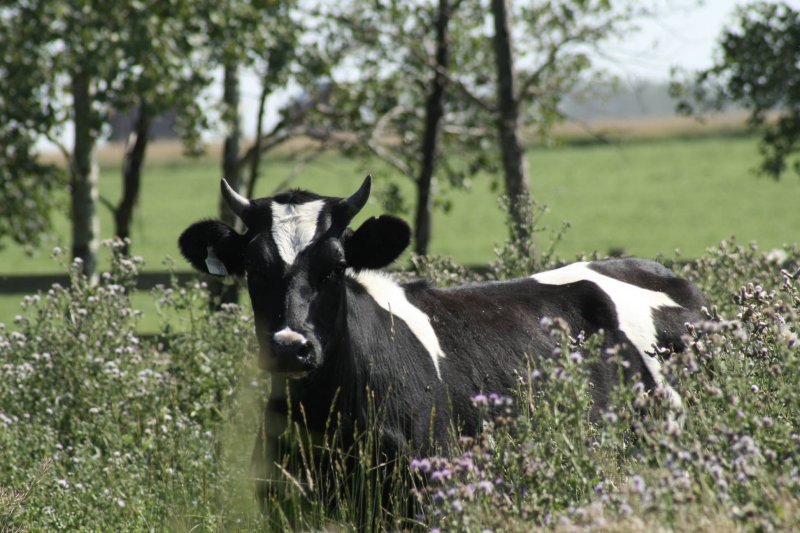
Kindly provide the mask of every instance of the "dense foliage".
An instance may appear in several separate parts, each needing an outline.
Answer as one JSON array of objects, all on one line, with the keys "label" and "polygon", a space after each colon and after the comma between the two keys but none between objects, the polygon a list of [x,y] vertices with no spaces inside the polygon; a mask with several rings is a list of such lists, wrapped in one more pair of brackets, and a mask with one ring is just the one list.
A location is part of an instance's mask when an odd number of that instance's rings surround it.
[{"label": "dense foliage", "polygon": [[762,134],[761,150],[762,160],[758,172],[778,180],[790,168],[800,175],[800,160],[796,157],[800,149],[800,11],[788,1],[773,2],[757,1],[738,7],[736,24],[724,30],[719,39],[719,53],[714,65],[693,75],[687,82],[673,84],[672,93],[679,98],[678,111],[687,114],[700,114],[708,110],[719,110],[732,103],[740,104],[749,111],[749,126]]},{"label": "dense foliage", "polygon": [[[704,288],[711,304],[707,321],[687,329],[690,350],[670,356],[666,377],[683,396],[687,407],[682,421],[662,412],[660,391],[647,395],[639,383],[621,385],[609,410],[592,422],[585,366],[594,358],[616,356],[614,351],[599,352],[597,339],[584,339],[555,319],[548,326],[562,348],[530,368],[514,394],[478,394],[473,401],[487,410],[484,430],[478,437],[458,440],[447,457],[409,457],[407,463],[376,469],[370,441],[376,432],[366,430],[362,444],[349,452],[359,465],[354,476],[344,474],[344,459],[333,440],[311,442],[297,425],[299,474],[285,470],[283,491],[260,513],[252,495],[248,461],[267,384],[250,365],[252,323],[236,306],[210,313],[204,285],[158,290],[160,312],[183,317],[179,326],[169,320],[156,338],[139,338],[135,332],[139,313],[131,307],[130,294],[138,263],[119,257],[97,286],[87,285],[74,268],[71,285],[28,297],[16,322],[0,331],[0,528],[60,530],[80,528],[105,530],[170,529],[356,528],[365,524],[459,530],[530,531],[531,525],[548,528],[592,527],[639,530],[659,527],[719,529],[790,529],[800,526],[800,428],[796,414],[800,411],[800,344],[797,333],[800,322],[800,251],[793,247],[768,253],[726,241],[696,261],[672,266]],[[417,263],[452,284],[467,273],[445,261]],[[379,506],[389,480],[394,484],[394,509],[414,509],[405,522]],[[343,489],[331,495],[330,481],[313,468],[310,454],[326,456],[334,464],[333,486]],[[506,254],[498,272],[514,274],[515,259]],[[414,495],[410,506],[397,505],[401,493]]]}]

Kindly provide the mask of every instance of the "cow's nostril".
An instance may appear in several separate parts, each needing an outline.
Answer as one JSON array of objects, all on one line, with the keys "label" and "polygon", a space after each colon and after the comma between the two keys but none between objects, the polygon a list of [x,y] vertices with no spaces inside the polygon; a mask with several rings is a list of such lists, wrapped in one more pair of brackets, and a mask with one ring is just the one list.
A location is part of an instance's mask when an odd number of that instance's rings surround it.
[{"label": "cow's nostril", "polygon": [[289,342],[284,341],[286,340],[273,339],[272,343],[272,348],[275,354],[279,357],[296,357],[301,359],[307,357],[311,350],[311,343],[307,340],[300,340]]},{"label": "cow's nostril", "polygon": [[298,359],[303,360],[307,360],[311,352],[311,343],[308,341],[306,341],[300,345],[297,350],[296,355]]}]

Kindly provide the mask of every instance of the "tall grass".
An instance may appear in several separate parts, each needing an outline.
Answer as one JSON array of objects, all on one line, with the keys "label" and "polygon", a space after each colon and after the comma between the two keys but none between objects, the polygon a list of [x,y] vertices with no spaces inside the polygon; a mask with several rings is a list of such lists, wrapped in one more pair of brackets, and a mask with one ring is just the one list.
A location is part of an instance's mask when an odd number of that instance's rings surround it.
[{"label": "tall grass", "polygon": [[[371,423],[346,435],[331,414],[329,434],[313,435],[299,422],[267,427],[282,434],[282,453],[265,457],[273,472],[252,469],[251,454],[263,417],[263,404],[272,385],[252,367],[252,319],[234,305],[211,313],[204,284],[154,291],[159,312],[184,318],[181,325],[167,320],[158,335],[142,339],[135,333],[140,314],[131,306],[130,292],[139,264],[116,255],[98,286],[87,285],[74,264],[70,284],[27,299],[22,317],[0,330],[0,530],[379,530],[420,529],[529,531],[533,528],[763,530],[800,528],[800,342],[798,336],[800,305],[800,252],[793,246],[776,255],[727,240],[692,262],[672,266],[701,286],[712,304],[706,321],[686,329],[687,352],[664,355],[666,380],[685,398],[683,423],[663,413],[664,391],[646,392],[641,383],[621,383],[606,411],[593,410],[587,373],[593,360],[617,357],[614,350],[601,350],[598,338],[585,339],[556,320],[545,324],[561,348],[532,360],[516,390],[475,396],[473,402],[485,411],[482,433],[454,440],[452,449],[435,457],[385,457],[380,450],[381,405],[371,404]],[[447,283],[457,283],[466,272],[442,260],[417,263]],[[498,277],[528,267],[508,249],[494,272]],[[267,498],[259,504],[253,489],[260,480]]]}]

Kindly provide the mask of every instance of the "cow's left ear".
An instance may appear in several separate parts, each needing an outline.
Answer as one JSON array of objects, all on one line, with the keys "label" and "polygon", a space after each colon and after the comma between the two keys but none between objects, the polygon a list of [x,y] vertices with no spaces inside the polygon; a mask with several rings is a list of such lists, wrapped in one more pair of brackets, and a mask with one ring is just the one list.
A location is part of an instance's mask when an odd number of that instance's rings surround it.
[{"label": "cow's left ear", "polygon": [[388,215],[369,218],[354,232],[349,231],[345,234],[344,245],[346,261],[348,266],[356,270],[365,269],[377,269],[385,267],[391,263],[403,252],[410,242],[411,230],[406,222],[396,217]]},{"label": "cow's left ear", "polygon": [[179,238],[179,247],[183,256],[199,271],[219,276],[236,275],[242,275],[244,271],[243,255],[246,243],[245,238],[228,225],[218,221],[207,220],[193,224],[183,232]]}]

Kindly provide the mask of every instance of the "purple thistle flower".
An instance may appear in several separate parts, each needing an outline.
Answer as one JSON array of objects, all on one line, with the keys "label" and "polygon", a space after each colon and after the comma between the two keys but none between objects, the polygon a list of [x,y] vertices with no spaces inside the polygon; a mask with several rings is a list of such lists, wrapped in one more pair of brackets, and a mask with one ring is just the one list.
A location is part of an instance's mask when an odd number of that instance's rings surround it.
[{"label": "purple thistle flower", "polygon": [[493,484],[486,480],[482,480],[484,481],[480,481],[477,485],[480,490],[487,494],[491,494],[493,492],[494,488]]},{"label": "purple thistle flower", "polygon": [[413,469],[426,473],[430,472],[431,468],[431,464],[430,459],[424,458],[422,459],[412,459],[410,466]]},{"label": "purple thistle flower", "polygon": [[484,406],[488,406],[489,402],[487,398],[484,394],[480,393],[472,397],[472,402],[474,406],[479,407]]}]

